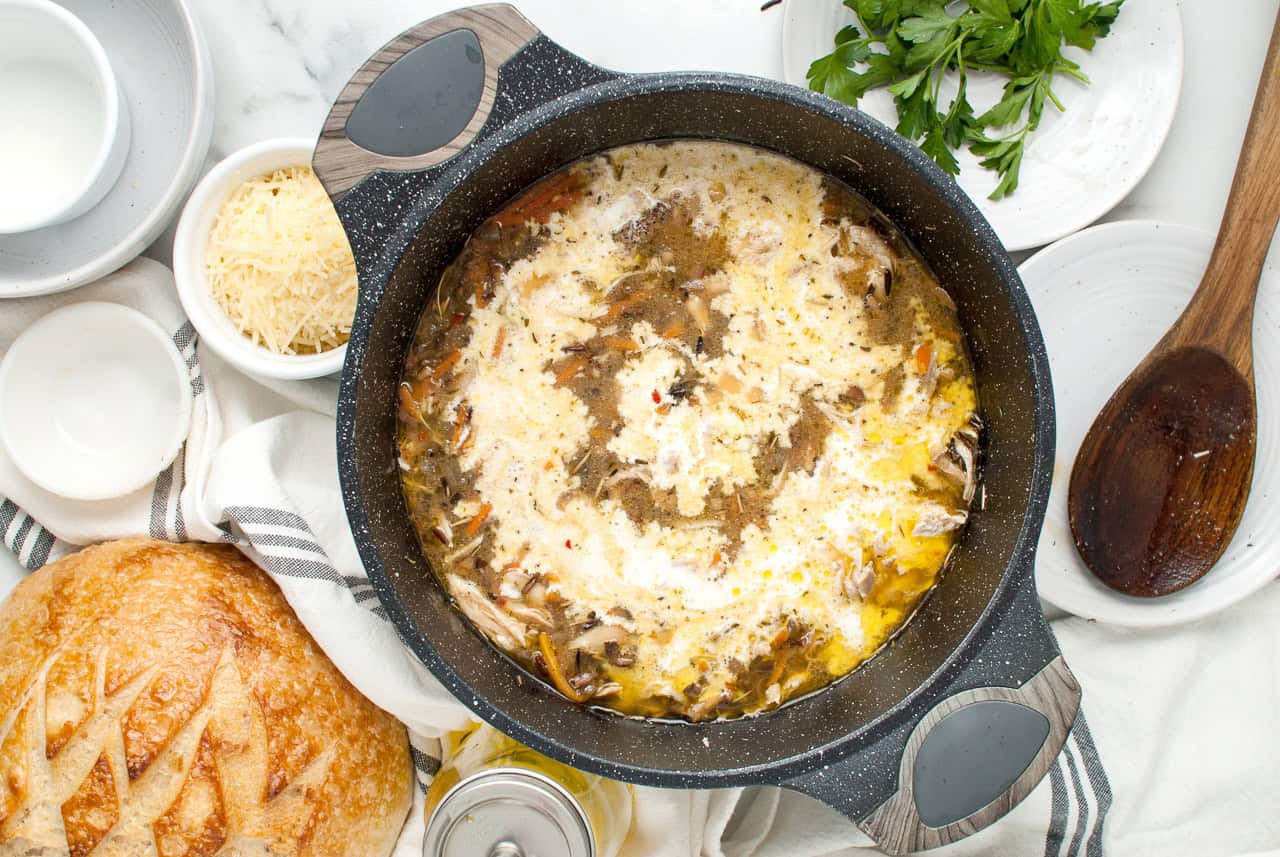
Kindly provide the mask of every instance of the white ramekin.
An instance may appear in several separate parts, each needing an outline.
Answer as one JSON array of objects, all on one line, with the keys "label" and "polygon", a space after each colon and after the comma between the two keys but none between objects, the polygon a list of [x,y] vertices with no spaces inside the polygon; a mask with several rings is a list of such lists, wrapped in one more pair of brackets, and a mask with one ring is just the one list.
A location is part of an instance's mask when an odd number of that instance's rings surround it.
[{"label": "white ramekin", "polygon": [[65,305],[31,324],[16,338],[0,362],[0,440],[13,463],[30,480],[47,491],[75,500],[103,500],[123,496],[145,486],[174,461],[190,429],[193,401],[189,369],[169,334],[150,318],[127,306],[104,302],[85,302]]},{"label": "white ramekin", "polygon": [[[50,0],[0,0],[0,103],[25,105],[16,116],[11,112],[4,117],[13,146],[26,154],[22,163],[13,162],[16,152],[0,150],[11,176],[22,176],[21,183],[34,190],[15,190],[15,180],[7,190],[0,190],[0,235],[28,232],[72,220],[97,205],[118,179],[128,153],[131,136],[127,103],[103,48],[85,24],[70,12]],[[72,163],[64,107],[82,102],[96,113],[88,121],[97,127],[88,155]],[[54,188],[69,175],[73,176],[59,192],[39,192],[39,188]],[[17,134],[32,142],[21,143]]]},{"label": "white ramekin", "polygon": [[313,355],[279,355],[255,344],[241,333],[220,308],[208,288],[206,258],[209,237],[218,212],[234,190],[247,180],[276,169],[310,165],[315,141],[309,138],[279,138],[268,140],[240,149],[216,165],[198,184],[187,201],[176,231],[173,253],[173,268],[179,297],[186,313],[199,334],[202,343],[241,371],[261,377],[285,380],[316,378],[340,372],[347,350],[346,345]]}]

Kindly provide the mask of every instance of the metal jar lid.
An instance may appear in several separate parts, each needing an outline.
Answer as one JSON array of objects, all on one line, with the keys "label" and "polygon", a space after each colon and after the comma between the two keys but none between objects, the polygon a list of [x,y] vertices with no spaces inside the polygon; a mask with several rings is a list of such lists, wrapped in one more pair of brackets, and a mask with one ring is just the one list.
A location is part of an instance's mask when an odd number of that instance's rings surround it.
[{"label": "metal jar lid", "polygon": [[424,857],[595,857],[595,844],[593,832],[581,806],[559,783],[535,771],[510,767],[484,770],[464,779],[449,791],[428,820],[424,841]]}]

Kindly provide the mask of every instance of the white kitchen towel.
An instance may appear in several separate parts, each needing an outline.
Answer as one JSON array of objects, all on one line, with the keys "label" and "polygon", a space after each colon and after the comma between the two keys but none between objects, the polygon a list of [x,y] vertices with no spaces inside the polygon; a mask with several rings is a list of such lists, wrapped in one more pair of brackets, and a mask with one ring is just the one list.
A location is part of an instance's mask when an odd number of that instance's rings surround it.
[{"label": "white kitchen towel", "polygon": [[[87,505],[50,496],[22,478],[0,452],[0,536],[31,569],[77,545],[127,535],[233,541],[273,576],[310,632],[355,686],[410,727],[421,791],[437,765],[435,737],[467,722],[468,714],[401,645],[369,585],[348,530],[338,485],[333,415],[336,390],[332,381],[264,384],[250,379],[198,348],[177,304],[169,270],[141,259],[106,280],[61,296],[0,304],[0,352],[27,324],[60,304],[110,299],[137,307],[171,330],[190,365],[198,416],[182,457],[148,489],[119,501]],[[1048,778],[1005,820],[938,854],[1055,857],[1263,854],[1280,846],[1280,754],[1272,724],[1280,706],[1280,670],[1273,657],[1280,644],[1280,591],[1274,585],[1243,607],[1188,628],[1146,634],[1110,629],[1067,617],[1053,623],[1069,661],[1084,687],[1089,722],[1082,717]],[[696,792],[636,788],[634,820],[621,857],[829,857],[878,853],[850,821],[808,797],[769,788]],[[422,823],[420,803],[402,835],[397,857],[420,854]]]}]

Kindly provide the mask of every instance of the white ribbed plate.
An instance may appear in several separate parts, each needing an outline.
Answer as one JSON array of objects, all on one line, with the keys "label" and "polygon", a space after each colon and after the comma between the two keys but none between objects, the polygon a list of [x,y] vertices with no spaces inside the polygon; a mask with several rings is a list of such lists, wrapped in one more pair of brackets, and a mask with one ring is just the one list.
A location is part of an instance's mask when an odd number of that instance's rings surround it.
[{"label": "white ribbed plate", "polygon": [[[1092,53],[1069,47],[1064,53],[1080,63],[1093,84],[1086,86],[1059,75],[1053,89],[1067,108],[1062,114],[1048,104],[1040,126],[1027,143],[1018,190],[1000,201],[986,199],[998,182],[996,174],[983,168],[968,150],[958,153],[961,171],[958,181],[985,216],[1010,252],[1042,246],[1091,224],[1117,204],[1138,184],[1158,155],[1173,120],[1180,92],[1183,64],[1183,33],[1178,0],[1126,0],[1110,35],[1097,43]],[[831,52],[835,33],[856,18],[837,0],[786,0],[782,49],[785,81],[804,87],[810,62]],[[999,100],[1004,79],[992,74],[969,73],[969,100],[979,114]],[[892,97],[883,88],[867,94],[858,105],[868,114],[894,128],[898,120]]]},{"label": "white ribbed plate", "polygon": [[1152,599],[1129,597],[1105,587],[1088,571],[1076,552],[1068,524],[1067,491],[1075,456],[1087,430],[1110,395],[1176,319],[1197,286],[1208,261],[1214,236],[1200,229],[1151,221],[1124,221],[1089,228],[1042,250],[1019,268],[1037,314],[1046,342],[1053,378],[1057,416],[1056,461],[1047,517],[1039,545],[1036,573],[1039,594],[1049,602],[1082,617],[1133,627],[1165,626],[1201,618],[1241,600],[1275,578],[1280,569],[1280,527],[1275,526],[1275,503],[1280,497],[1280,270],[1269,264],[1263,274],[1254,320],[1254,349],[1258,415],[1257,453],[1251,494],[1238,531],[1218,565],[1197,583],[1170,595]]}]

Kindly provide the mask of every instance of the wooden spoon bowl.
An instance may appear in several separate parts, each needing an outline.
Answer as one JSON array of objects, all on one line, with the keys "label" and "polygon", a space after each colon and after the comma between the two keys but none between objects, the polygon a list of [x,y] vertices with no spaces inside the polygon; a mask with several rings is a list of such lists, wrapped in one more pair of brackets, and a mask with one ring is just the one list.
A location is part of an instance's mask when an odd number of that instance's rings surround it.
[{"label": "wooden spoon bowl", "polygon": [[1074,539],[1088,566],[1107,586],[1137,596],[1160,596],[1176,591],[1195,581],[1221,557],[1239,523],[1248,496],[1255,454],[1256,426],[1253,389],[1232,364],[1217,352],[1197,347],[1185,347],[1170,351],[1136,371],[1105,405],[1079,452],[1069,488],[1069,516]]}]

